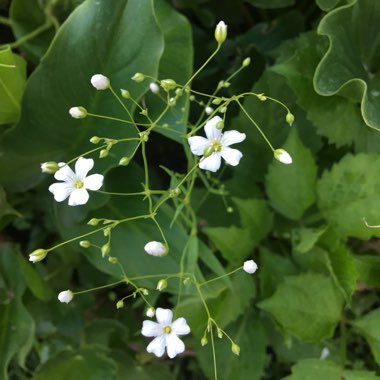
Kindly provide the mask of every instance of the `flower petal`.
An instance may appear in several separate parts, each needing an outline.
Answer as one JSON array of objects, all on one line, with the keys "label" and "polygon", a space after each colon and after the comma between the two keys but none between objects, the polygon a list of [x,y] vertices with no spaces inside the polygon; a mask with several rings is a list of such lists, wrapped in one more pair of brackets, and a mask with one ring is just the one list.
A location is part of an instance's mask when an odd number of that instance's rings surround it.
[{"label": "flower petal", "polygon": [[54,198],[57,202],[61,202],[65,200],[71,193],[73,191],[73,187],[68,184],[65,182],[61,182],[59,183],[55,183],[49,186],[49,191],[54,194]]},{"label": "flower petal", "polygon": [[99,174],[94,174],[84,178],[83,183],[84,183],[84,187],[87,189],[95,191],[100,189],[103,184],[104,176]]},{"label": "flower petal", "polygon": [[86,189],[84,188],[80,188],[82,189],[74,189],[71,193],[68,204],[71,206],[83,205],[83,204],[87,203],[88,199],[89,199],[89,195]]},{"label": "flower petal", "polygon": [[168,353],[169,358],[173,358],[178,354],[184,352],[185,348],[185,346],[181,339],[179,338],[174,334],[170,334],[166,336],[167,355]]},{"label": "flower petal", "polygon": [[199,156],[202,156],[204,153],[205,148],[210,145],[210,141],[205,138],[200,136],[194,136],[189,138],[188,139],[188,140],[190,147],[192,153]]},{"label": "flower petal", "polygon": [[[60,169],[55,172],[54,177],[56,179],[60,181],[71,182],[73,181],[73,178],[75,178],[75,174],[69,166],[70,165],[64,164]],[[61,165],[59,164],[58,164],[59,166]]]},{"label": "flower petal", "polygon": [[221,130],[217,129],[217,127],[216,126],[219,121],[223,121],[222,120],[219,116],[215,116],[206,123],[204,128],[208,140],[212,140],[216,139],[218,140],[221,138],[222,134]]},{"label": "flower petal", "polygon": [[156,311],[156,318],[158,322],[161,326],[167,326],[171,324],[173,315],[172,311],[169,309],[157,308]]},{"label": "flower petal", "polygon": [[200,161],[199,166],[201,169],[208,170],[214,172],[215,172],[220,168],[221,164],[221,157],[220,153],[214,152],[214,153],[210,155],[211,156],[205,158]]},{"label": "flower petal", "polygon": [[246,137],[246,135],[245,133],[241,133],[235,130],[230,130],[232,131],[227,131],[223,133],[223,135],[221,139],[222,144],[226,147],[231,145],[237,143],[244,141]]},{"label": "flower petal", "polygon": [[163,331],[162,326],[158,323],[152,321],[146,320],[144,321],[143,322],[143,328],[142,326],[141,334],[146,337],[156,337],[160,335],[162,335]]},{"label": "flower petal", "polygon": [[147,347],[147,352],[155,354],[158,357],[162,357],[165,351],[166,343],[166,341],[165,336],[161,335],[152,340]]},{"label": "flower petal", "polygon": [[84,180],[84,179],[89,171],[93,168],[94,164],[94,163],[93,159],[87,159],[83,157],[81,157],[76,161],[75,166],[75,173],[78,178],[82,180]]},{"label": "flower petal", "polygon": [[243,155],[242,154],[239,150],[230,148],[227,147],[222,150],[221,154],[224,159],[229,165],[234,166],[238,165]]},{"label": "flower petal", "polygon": [[190,328],[187,323],[185,318],[182,317],[177,319],[171,324],[172,332],[178,335],[185,335],[190,333]]}]

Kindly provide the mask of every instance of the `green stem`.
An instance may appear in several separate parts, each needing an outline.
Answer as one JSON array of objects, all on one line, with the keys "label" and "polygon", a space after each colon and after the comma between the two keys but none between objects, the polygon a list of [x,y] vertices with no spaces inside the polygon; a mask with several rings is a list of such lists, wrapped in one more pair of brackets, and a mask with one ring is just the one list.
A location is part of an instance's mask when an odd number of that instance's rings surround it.
[{"label": "green stem", "polygon": [[200,288],[202,286],[210,283],[216,281],[225,277],[227,277],[238,271],[242,269],[242,267],[240,267],[230,272],[225,274],[209,280],[203,282],[199,284]]},{"label": "green stem", "polygon": [[124,279],[113,283],[93,288],[80,291],[74,292],[72,293],[75,295],[87,293],[93,291],[100,290],[106,288],[115,286],[122,283],[126,282],[126,280]]},{"label": "green stem", "polygon": [[12,24],[10,19],[2,16],[0,16],[0,24],[5,25],[10,27]]}]

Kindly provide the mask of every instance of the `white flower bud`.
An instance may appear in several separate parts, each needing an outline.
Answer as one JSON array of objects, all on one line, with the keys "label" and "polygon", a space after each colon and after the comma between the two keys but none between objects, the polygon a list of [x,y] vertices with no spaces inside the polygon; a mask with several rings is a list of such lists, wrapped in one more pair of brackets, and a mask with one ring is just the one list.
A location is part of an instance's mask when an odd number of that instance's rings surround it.
[{"label": "white flower bud", "polygon": [[98,90],[104,90],[110,87],[110,83],[109,79],[105,76],[101,74],[96,74],[92,76],[91,80],[91,84]]},{"label": "white flower bud", "polygon": [[167,286],[167,280],[165,279],[160,279],[158,283],[156,289],[160,291],[164,290]]},{"label": "white flower bud", "polygon": [[150,255],[155,256],[161,257],[159,256],[164,256],[168,254],[168,247],[164,244],[160,242],[156,241],[151,241],[144,246],[144,250]]},{"label": "white flower bud", "polygon": [[79,245],[84,248],[89,248],[91,246],[91,242],[87,240],[83,240],[79,242]]},{"label": "white flower bud", "polygon": [[60,167],[57,162],[49,161],[51,162],[45,162],[41,164],[41,170],[43,173],[50,174],[54,174]]},{"label": "white flower bud", "polygon": [[277,149],[274,151],[274,155],[275,159],[284,164],[291,164],[292,162],[292,158],[288,152],[287,152],[283,149]]},{"label": "white flower bud", "polygon": [[205,108],[205,112],[207,115],[211,115],[214,111],[214,109],[212,107],[208,106]]},{"label": "white flower bud", "polygon": [[87,115],[87,111],[84,107],[78,106],[80,107],[72,107],[69,109],[69,113],[71,116],[72,117],[78,119],[85,118]]},{"label": "white flower bud", "polygon": [[38,249],[34,251],[29,255],[29,261],[32,261],[30,262],[35,263],[43,260],[47,255],[48,251],[44,249]]},{"label": "white flower bud", "polygon": [[152,93],[157,94],[159,93],[160,89],[159,85],[157,83],[153,82],[151,83],[150,83],[149,87]]},{"label": "white flower bud", "polygon": [[224,42],[227,36],[227,25],[223,22],[225,21],[220,21],[217,25],[215,29],[215,37],[216,41],[220,44]]},{"label": "white flower bud", "polygon": [[67,291],[63,291],[58,294],[58,300],[62,303],[67,303],[71,302],[74,296],[73,292],[70,290],[65,290]]},{"label": "white flower bud", "polygon": [[149,307],[146,311],[146,313],[147,317],[151,318],[154,317],[155,313],[155,309],[153,307]]},{"label": "white flower bud", "polygon": [[251,274],[255,273],[258,268],[257,264],[252,260],[247,260],[249,261],[245,261],[243,266],[243,270],[248,273]]}]

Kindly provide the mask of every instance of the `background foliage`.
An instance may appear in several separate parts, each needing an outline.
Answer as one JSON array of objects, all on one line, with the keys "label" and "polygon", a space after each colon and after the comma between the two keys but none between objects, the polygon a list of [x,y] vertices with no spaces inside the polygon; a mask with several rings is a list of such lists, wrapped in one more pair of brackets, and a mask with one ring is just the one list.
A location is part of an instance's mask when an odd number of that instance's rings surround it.
[{"label": "background foliage", "polygon": [[[0,228],[0,377],[4,379],[70,379],[81,373],[81,379],[213,379],[210,345],[200,346],[206,318],[202,303],[191,288],[187,289],[177,312],[185,317],[192,329],[192,337],[186,339],[186,353],[173,361],[156,359],[145,353],[145,340],[139,334],[144,307],[139,301],[117,311],[114,301],[126,294],[125,286],[81,295],[68,305],[58,304],[55,294],[64,289],[85,289],[116,281],[120,273],[102,259],[96,250],[83,250],[77,243],[59,248],[47,260],[32,267],[26,260],[27,254],[37,248],[51,245],[87,231],[86,221],[93,216],[143,213],[143,204],[96,194],[85,207],[73,208],[54,203],[47,189],[51,180],[39,172],[41,161],[66,161],[92,148],[88,138],[95,135],[127,136],[127,130],[110,122],[91,119],[73,120],[66,111],[73,105],[82,105],[97,113],[119,116],[122,111],[108,94],[93,91],[88,79],[98,71],[108,76],[118,88],[127,88],[135,99],[149,98],[147,81],[140,85],[129,79],[136,71],[185,83],[215,48],[214,28],[219,19],[228,23],[228,39],[217,56],[195,80],[192,88],[210,93],[220,80],[228,77],[248,55],[253,61],[224,91],[225,97],[252,90],[282,100],[296,116],[291,131],[286,125],[284,111],[276,103],[249,98],[243,104],[276,147],[284,147],[293,157],[293,165],[286,166],[274,161],[271,152],[243,113],[236,109],[228,113],[228,125],[247,134],[247,140],[241,144],[244,157],[237,168],[228,168],[216,177],[224,186],[231,213],[218,195],[209,194],[198,182],[191,200],[199,221],[195,237],[179,222],[169,228],[176,207],[166,204],[159,217],[171,246],[170,256],[154,261],[142,251],[146,241],[158,239],[156,228],[145,222],[123,224],[113,236],[112,253],[127,268],[128,276],[178,272],[180,257],[187,248],[186,270],[209,278],[226,273],[252,257],[260,266],[256,277],[238,273],[206,288],[207,301],[214,317],[241,347],[240,358],[232,354],[226,338],[216,343],[219,379],[364,380],[380,379],[380,267],[379,242],[380,230],[366,227],[363,217],[371,224],[380,224],[379,180],[377,174],[380,163],[380,46],[379,42],[380,2],[372,0],[100,0],[0,0]],[[167,141],[158,133],[151,140],[149,155],[155,186],[169,186],[169,178],[159,164],[179,173],[187,170],[184,149],[177,137],[166,133]],[[106,174],[106,190],[138,191],[143,173],[139,159],[122,169],[117,165],[120,155],[129,155],[135,146],[119,144],[106,159],[97,161],[97,170]],[[185,132],[187,121],[195,121],[202,109],[185,96],[165,121],[179,132]],[[175,302],[179,284],[173,280],[158,301],[162,306]],[[154,289],[156,282],[145,280],[141,285]],[[158,105],[152,104],[152,112],[158,112]]]}]

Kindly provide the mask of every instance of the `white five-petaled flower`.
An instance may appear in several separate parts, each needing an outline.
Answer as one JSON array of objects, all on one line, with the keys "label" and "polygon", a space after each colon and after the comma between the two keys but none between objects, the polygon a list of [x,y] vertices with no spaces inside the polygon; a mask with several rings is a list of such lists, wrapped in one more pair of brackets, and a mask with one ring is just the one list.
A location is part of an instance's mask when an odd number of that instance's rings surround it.
[{"label": "white five-petaled flower", "polygon": [[199,136],[190,137],[188,140],[192,153],[199,156],[203,156],[199,164],[199,168],[215,172],[221,167],[221,157],[230,165],[234,166],[238,165],[243,155],[239,150],[230,148],[230,145],[244,141],[246,137],[246,135],[235,130],[227,131],[223,133],[217,126],[217,124],[223,121],[219,116],[215,116],[206,123],[204,128],[207,138]]},{"label": "white five-petaled flower", "polygon": [[73,292],[70,290],[66,290],[61,292],[58,294],[58,300],[62,303],[67,303],[71,302],[74,296]]},{"label": "white five-petaled flower", "polygon": [[96,88],[98,90],[104,90],[110,87],[110,83],[109,79],[105,76],[101,74],[96,74],[91,77],[91,82],[92,86]]},{"label": "white five-petaled flower", "polygon": [[243,270],[248,273],[251,274],[255,273],[258,268],[257,264],[252,260],[247,260],[249,261],[245,261],[243,266]]},{"label": "white five-petaled flower", "polygon": [[154,354],[158,357],[163,356],[166,347],[169,358],[173,358],[178,354],[184,352],[185,346],[181,339],[179,339],[177,335],[185,335],[190,333],[190,328],[187,324],[185,318],[181,317],[172,322],[173,312],[169,309],[156,308],[156,314],[157,322],[155,322],[148,320],[143,321],[143,326],[141,332],[144,337],[154,337],[147,347],[147,351]]},{"label": "white five-petaled flower", "polygon": [[54,175],[55,179],[62,182],[55,183],[49,186],[49,191],[54,194],[54,198],[57,202],[61,202],[69,197],[68,205],[72,206],[83,205],[88,201],[89,197],[87,189],[95,191],[100,189],[103,183],[104,175],[94,174],[87,177],[87,174],[92,168],[94,164],[94,160],[80,157],[75,164],[75,174],[69,166],[59,162],[59,166],[63,165]]}]

